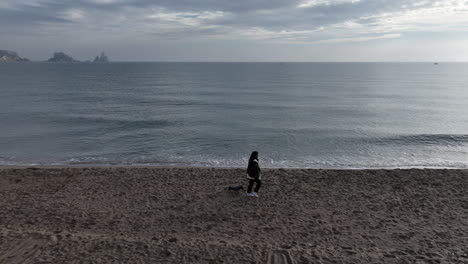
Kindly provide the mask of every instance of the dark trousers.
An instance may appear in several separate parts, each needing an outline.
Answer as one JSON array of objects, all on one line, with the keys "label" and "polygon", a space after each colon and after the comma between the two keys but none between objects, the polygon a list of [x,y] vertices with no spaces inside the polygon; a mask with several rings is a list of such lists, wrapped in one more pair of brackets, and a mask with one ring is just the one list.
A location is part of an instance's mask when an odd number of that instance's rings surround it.
[{"label": "dark trousers", "polygon": [[258,192],[261,186],[261,180],[257,178],[254,180],[249,180],[249,183],[247,191],[248,193],[252,192],[252,188],[255,181],[256,182],[256,186],[254,190],[256,192]]}]

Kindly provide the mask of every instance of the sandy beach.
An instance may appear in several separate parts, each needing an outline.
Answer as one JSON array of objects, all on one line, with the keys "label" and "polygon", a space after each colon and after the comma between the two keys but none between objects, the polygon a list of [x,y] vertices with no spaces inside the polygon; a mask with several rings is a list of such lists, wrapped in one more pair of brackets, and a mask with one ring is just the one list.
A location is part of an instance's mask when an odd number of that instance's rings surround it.
[{"label": "sandy beach", "polygon": [[229,185],[246,184],[244,169],[112,167],[68,167],[48,168],[2,167],[0,171],[0,263],[468,263],[468,170],[340,170],[264,169],[263,185],[258,198],[223,189]]}]

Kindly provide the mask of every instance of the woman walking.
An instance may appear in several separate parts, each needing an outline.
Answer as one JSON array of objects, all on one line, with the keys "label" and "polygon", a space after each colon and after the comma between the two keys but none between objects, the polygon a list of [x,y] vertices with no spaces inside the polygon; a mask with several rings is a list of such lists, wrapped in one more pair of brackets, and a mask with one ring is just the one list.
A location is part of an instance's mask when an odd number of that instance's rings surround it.
[{"label": "woman walking", "polygon": [[[258,162],[258,151],[253,151],[250,156],[247,171],[247,179],[249,179],[249,183],[247,191],[247,196],[259,197],[258,196],[257,192],[258,192],[261,186],[261,171]],[[254,191],[252,193],[252,189],[255,182],[256,184]]]}]

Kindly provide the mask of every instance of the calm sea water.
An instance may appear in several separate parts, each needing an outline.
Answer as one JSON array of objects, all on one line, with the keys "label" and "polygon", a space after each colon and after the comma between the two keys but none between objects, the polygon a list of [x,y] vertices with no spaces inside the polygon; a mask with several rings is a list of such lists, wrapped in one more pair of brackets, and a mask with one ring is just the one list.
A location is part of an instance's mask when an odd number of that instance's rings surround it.
[{"label": "calm sea water", "polygon": [[428,63],[131,63],[85,64],[3,63],[0,68],[0,164],[134,164],[244,167],[251,151],[258,150],[262,167],[363,168],[424,167],[468,167],[468,64],[446,63],[435,65]]}]

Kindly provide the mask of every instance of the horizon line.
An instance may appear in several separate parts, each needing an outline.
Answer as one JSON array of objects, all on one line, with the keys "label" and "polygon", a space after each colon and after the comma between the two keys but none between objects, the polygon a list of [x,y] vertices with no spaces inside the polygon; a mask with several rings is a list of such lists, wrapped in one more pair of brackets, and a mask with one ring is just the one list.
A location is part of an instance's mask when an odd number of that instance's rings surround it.
[{"label": "horizon line", "polygon": [[[468,61],[259,61],[215,61],[217,60],[209,61],[202,61],[178,60],[153,60],[155,61],[145,60],[140,61],[138,60],[118,60],[106,62],[100,62],[96,63],[91,61],[62,62],[53,62],[37,60],[31,60],[26,62],[14,61],[12,62],[23,63],[68,63],[72,64],[77,63],[102,64],[111,63],[468,63]],[[12,63],[10,62],[3,62],[6,63]]]}]

